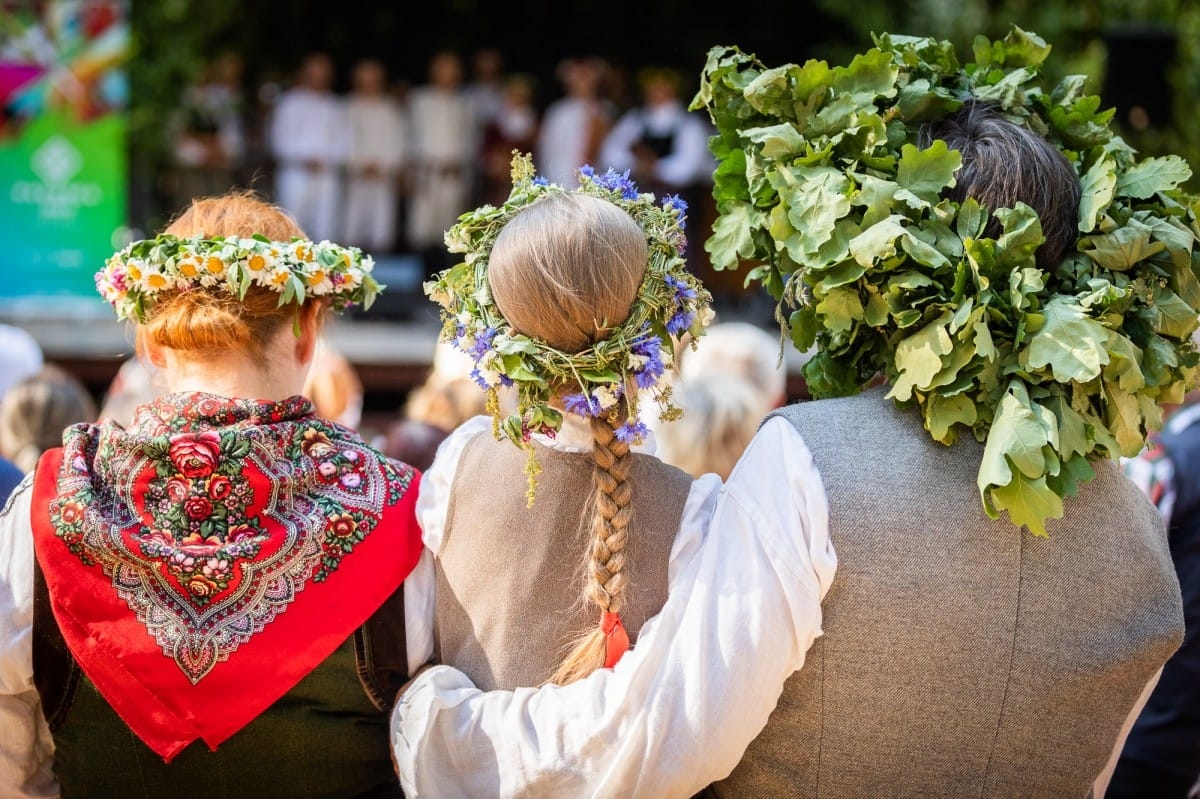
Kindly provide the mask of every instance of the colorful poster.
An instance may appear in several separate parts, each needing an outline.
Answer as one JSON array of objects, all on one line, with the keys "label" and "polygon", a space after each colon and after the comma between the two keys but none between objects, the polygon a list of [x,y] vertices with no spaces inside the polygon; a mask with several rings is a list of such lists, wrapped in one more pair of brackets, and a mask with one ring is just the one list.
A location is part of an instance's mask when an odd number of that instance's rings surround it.
[{"label": "colorful poster", "polygon": [[129,53],[128,0],[48,0],[44,2],[0,2],[0,241],[5,242],[5,279],[0,282],[0,311],[29,308],[69,312],[76,301],[87,310],[96,309],[93,275],[125,235],[127,214],[126,202],[125,115],[129,89],[123,67]]}]

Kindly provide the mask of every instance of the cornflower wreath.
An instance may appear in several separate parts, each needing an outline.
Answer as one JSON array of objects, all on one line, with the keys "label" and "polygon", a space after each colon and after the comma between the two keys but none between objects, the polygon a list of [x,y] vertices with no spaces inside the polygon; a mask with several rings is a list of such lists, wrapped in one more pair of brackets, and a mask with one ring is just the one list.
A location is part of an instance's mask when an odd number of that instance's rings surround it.
[{"label": "cornflower wreath", "polygon": [[[1101,110],[1099,97],[1084,94],[1085,77],[1072,75],[1046,91],[1038,72],[1051,48],[1036,35],[1014,27],[1002,41],[976,37],[973,62],[960,66],[949,41],[884,34],[847,66],[830,68],[823,60],[770,68],[734,47],[711,48],[692,109],[706,108],[719,131],[709,144],[720,163],[714,182],[719,216],[706,246],[716,269],[754,262],[746,281],[761,281],[777,301],[777,318],[797,349],[819,348],[803,371],[816,398],[854,394],[880,372],[887,377],[894,402],[918,406],[931,437],[949,445],[965,430],[985,445],[977,482],[986,512],[1045,536],[1045,519],[1062,517],[1064,499],[1095,474],[1088,458],[1133,456],[1162,421],[1161,403],[1179,403],[1196,380],[1198,356],[1191,339],[1200,306],[1197,200],[1179,189],[1192,170],[1176,155],[1142,159],[1109,126],[1113,110]],[[1006,117],[1046,138],[1073,164],[1082,186],[1077,239],[1060,264],[1046,271],[1035,267],[1034,251],[1044,238],[1037,214],[1027,206],[988,210],[969,197],[960,204],[945,198],[962,159],[942,141],[918,147],[921,125],[944,118],[971,98],[998,106]],[[981,236],[990,212],[1003,230],[995,240]]]},{"label": "cornflower wreath", "polygon": [[144,322],[159,293],[196,287],[222,287],[241,300],[252,284],[280,293],[279,305],[290,303],[302,304],[309,297],[328,297],[335,312],[353,305],[369,307],[384,287],[372,278],[373,259],[356,248],[347,248],[324,240],[318,243],[299,239],[278,243],[258,234],[252,237],[180,238],[163,233],[155,238],[133,242],[111,256],[95,277],[97,290],[113,306],[118,318]]},{"label": "cornflower wreath", "polygon": [[[511,194],[502,206],[486,205],[462,215],[444,236],[449,251],[466,254],[464,261],[445,270],[423,286],[426,294],[441,307],[443,329],[440,337],[472,357],[475,367],[470,376],[487,392],[487,409],[494,419],[493,433],[499,440],[502,435],[528,451],[529,503],[533,503],[538,467],[530,439],[535,432],[553,437],[563,424],[563,411],[590,418],[612,414],[624,397],[629,415],[616,429],[616,437],[627,443],[641,443],[648,430],[638,411],[639,389],[649,392],[659,406],[663,420],[677,419],[681,412],[672,402],[667,376],[676,343],[689,333],[694,343],[711,319],[710,294],[686,268],[684,223],[687,206],[678,196],[666,195],[659,204],[651,193],[641,193],[626,173],[598,173],[589,165],[579,169],[580,187],[570,190],[536,176],[531,156],[513,152]],[[625,210],[644,231],[649,249],[644,279],[626,320],[603,339],[578,352],[564,352],[539,339],[519,333],[510,326],[493,300],[488,281],[488,260],[496,240],[506,223],[528,206],[549,195],[572,191],[607,200]],[[499,388],[515,387],[517,412],[501,419]],[[560,397],[563,409],[554,406]]]}]

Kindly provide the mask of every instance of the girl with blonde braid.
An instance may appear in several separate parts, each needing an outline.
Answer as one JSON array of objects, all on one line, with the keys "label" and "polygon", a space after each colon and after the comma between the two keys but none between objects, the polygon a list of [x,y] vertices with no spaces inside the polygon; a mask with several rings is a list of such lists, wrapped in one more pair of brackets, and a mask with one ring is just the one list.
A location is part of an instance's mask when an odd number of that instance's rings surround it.
[{"label": "girl with blonde braid", "polygon": [[[612,667],[665,600],[669,571],[700,542],[721,480],[712,474],[698,480],[654,457],[638,400],[657,399],[668,419],[675,413],[664,381],[675,342],[683,333],[701,334],[707,319],[707,293],[683,267],[682,202],[639,193],[626,176],[581,169],[581,188],[571,190],[534,178],[529,160],[514,160],[514,189],[507,203],[466,214],[446,236],[451,249],[466,253],[466,260],[425,287],[445,311],[444,337],[474,357],[474,379],[488,392],[490,413],[465,423],[444,442],[424,479],[417,509],[426,545],[436,558],[435,658],[466,671],[481,687],[508,688],[574,681],[601,667]],[[503,389],[515,395],[515,413],[502,420],[498,393]]]}]

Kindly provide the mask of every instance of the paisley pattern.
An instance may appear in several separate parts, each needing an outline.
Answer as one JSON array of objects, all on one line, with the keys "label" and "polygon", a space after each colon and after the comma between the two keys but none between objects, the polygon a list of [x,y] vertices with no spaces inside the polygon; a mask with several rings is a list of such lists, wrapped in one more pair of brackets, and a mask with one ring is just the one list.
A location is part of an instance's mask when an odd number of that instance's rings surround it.
[{"label": "paisley pattern", "polygon": [[314,416],[309,400],[298,396],[279,402],[236,400],[199,393],[169,395],[141,408],[128,431],[112,422],[72,427],[65,436],[63,461],[49,513],[54,535],[86,566],[104,571],[116,593],[193,685],[289,607],[298,593],[326,580],[379,523],[386,508],[402,500],[415,474],[410,467],[384,458],[352,431]]}]

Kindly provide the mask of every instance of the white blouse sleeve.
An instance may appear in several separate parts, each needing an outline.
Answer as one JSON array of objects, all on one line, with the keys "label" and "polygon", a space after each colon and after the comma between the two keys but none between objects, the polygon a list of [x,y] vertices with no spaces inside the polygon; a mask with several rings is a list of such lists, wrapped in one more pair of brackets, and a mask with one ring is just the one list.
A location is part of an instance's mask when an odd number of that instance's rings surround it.
[{"label": "white blouse sleeve", "polygon": [[39,698],[33,681],[32,648],[34,554],[30,517],[32,497],[30,477],[26,479],[14,492],[0,517],[0,797],[7,799],[41,799],[58,796],[58,786],[53,774],[53,742],[42,712]]},{"label": "white blouse sleeve", "polygon": [[407,797],[688,797],[732,772],[747,746],[764,727],[788,677],[803,665],[806,652],[821,631],[821,602],[835,574],[836,560],[829,537],[826,496],[810,452],[797,432],[785,420],[775,419],[763,425],[719,496],[709,531],[689,561],[671,569],[668,601],[660,613],[643,626],[636,646],[612,669],[603,669],[572,685],[480,693],[461,672],[442,666],[425,671],[402,697],[392,716],[392,749]]}]

